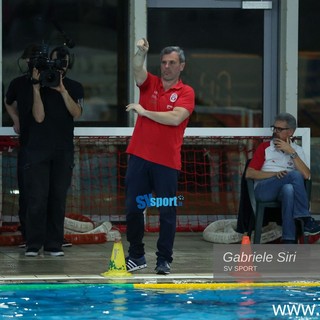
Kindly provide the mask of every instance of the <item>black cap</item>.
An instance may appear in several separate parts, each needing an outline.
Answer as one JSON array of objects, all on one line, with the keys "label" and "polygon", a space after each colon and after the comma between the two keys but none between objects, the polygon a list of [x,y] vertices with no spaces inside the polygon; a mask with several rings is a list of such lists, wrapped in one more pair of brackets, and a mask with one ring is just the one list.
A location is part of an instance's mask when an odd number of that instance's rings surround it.
[{"label": "black cap", "polygon": [[60,46],[55,48],[51,51],[50,55],[50,59],[52,59],[53,53],[56,52],[57,52],[57,55],[58,59],[63,59],[67,56],[71,57],[70,56],[70,53],[67,47],[65,46]]}]

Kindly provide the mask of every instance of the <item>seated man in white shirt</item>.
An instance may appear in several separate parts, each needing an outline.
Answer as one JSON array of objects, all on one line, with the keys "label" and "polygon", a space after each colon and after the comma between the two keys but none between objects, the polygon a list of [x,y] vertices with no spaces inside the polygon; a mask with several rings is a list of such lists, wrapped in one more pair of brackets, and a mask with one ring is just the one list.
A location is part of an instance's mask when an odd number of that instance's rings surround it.
[{"label": "seated man in white shirt", "polygon": [[258,147],[252,159],[246,172],[246,178],[250,178],[255,180],[255,196],[257,200],[266,201],[281,201],[282,221],[282,243],[296,243],[296,218],[304,221],[304,235],[315,235],[320,233],[320,227],[311,216],[309,209],[309,202],[304,183],[304,179],[310,179],[310,170],[306,164],[306,159],[302,148],[291,140],[296,128],[296,121],[295,117],[288,113],[282,113],[275,117],[274,125],[271,128],[273,132],[273,140],[261,143]]}]

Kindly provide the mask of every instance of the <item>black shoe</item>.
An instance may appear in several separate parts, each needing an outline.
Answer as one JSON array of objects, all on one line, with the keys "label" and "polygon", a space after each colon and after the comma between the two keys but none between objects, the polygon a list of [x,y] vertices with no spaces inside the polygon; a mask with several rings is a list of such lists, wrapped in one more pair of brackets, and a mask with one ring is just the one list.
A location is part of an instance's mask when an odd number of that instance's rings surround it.
[{"label": "black shoe", "polygon": [[126,267],[128,272],[131,272],[142,269],[147,267],[146,260],[144,256],[140,257],[142,258],[135,258],[127,257],[125,258],[126,262]]},{"label": "black shoe", "polygon": [[18,243],[18,247],[21,248],[26,248],[26,243],[27,242],[23,241],[19,244]]},{"label": "black shoe", "polygon": [[165,275],[170,274],[170,269],[171,271],[170,264],[166,261],[160,261],[162,262],[158,262],[156,267],[155,270],[157,274],[160,274]]},{"label": "black shoe", "polygon": [[305,236],[316,235],[320,233],[320,225],[314,220],[315,219],[310,217],[304,220],[304,234]]},{"label": "black shoe", "polygon": [[72,247],[72,243],[65,238],[64,237],[62,247]]}]

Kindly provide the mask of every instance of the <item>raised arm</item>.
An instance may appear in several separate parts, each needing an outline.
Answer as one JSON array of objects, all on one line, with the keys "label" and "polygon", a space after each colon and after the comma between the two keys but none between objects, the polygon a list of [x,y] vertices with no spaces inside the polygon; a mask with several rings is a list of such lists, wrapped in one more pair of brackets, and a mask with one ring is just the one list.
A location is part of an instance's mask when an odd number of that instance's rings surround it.
[{"label": "raised arm", "polygon": [[61,94],[64,101],[66,107],[74,119],[76,119],[80,117],[82,113],[82,101],[74,101],[72,97],[69,94],[69,93],[65,87],[62,80],[62,76],[61,74],[60,82],[59,86],[53,88]]},{"label": "raised arm", "polygon": [[40,89],[40,85],[39,81],[40,75],[39,71],[35,68],[33,68],[32,77],[34,81],[33,88],[33,98],[32,113],[34,118],[36,122],[41,123],[43,122],[45,118],[45,114],[43,102],[41,98]]},{"label": "raised arm", "polygon": [[143,38],[144,39],[140,39],[137,43],[137,47],[138,49],[133,59],[133,70],[135,81],[137,85],[140,85],[146,80],[147,76],[147,71],[145,67],[145,60],[147,53],[149,49],[149,44],[147,40]]}]

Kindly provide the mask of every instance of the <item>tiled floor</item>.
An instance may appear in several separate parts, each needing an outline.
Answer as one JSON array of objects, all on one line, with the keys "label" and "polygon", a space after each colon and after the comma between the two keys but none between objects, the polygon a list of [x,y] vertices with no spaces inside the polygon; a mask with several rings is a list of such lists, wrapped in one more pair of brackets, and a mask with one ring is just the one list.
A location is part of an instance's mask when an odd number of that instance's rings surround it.
[{"label": "tiled floor", "polygon": [[[113,242],[108,242],[101,244],[74,245],[70,248],[64,248],[65,257],[54,257],[46,256],[42,254],[37,257],[25,257],[23,249],[13,246],[0,247],[0,282],[47,281],[54,281],[109,282],[119,281],[138,282],[142,280],[147,281],[175,280],[194,279],[198,279],[212,280],[213,276],[212,268],[213,260],[213,244],[203,240],[201,231],[197,233],[177,233],[174,248],[174,260],[171,266],[172,270],[170,276],[157,276],[154,271],[156,258],[155,253],[156,249],[157,233],[146,233],[145,238],[146,260],[147,258],[148,268],[133,273],[128,279],[121,277],[106,277],[101,274],[108,271],[109,263],[113,249]],[[127,242],[124,235],[122,235],[122,243],[125,256],[127,252]]]},{"label": "tiled floor", "polygon": [[[103,275],[109,268],[112,252],[116,252],[113,241],[100,244],[74,245],[69,248],[64,248],[65,257],[53,257],[42,254],[36,257],[24,257],[25,250],[14,246],[6,246],[0,247],[0,283],[46,282],[72,282],[95,283],[113,283],[117,282],[126,283],[167,283],[208,282],[226,281],[213,273],[213,260],[218,254],[214,252],[213,243],[204,241],[201,232],[187,233],[177,232],[174,248],[174,258],[170,275],[156,275],[154,271],[156,259],[155,251],[158,233],[145,233],[145,249],[148,268],[126,275],[116,273]],[[297,280],[312,281],[319,281],[320,275],[317,268],[320,250],[319,243],[310,246],[311,254],[309,263],[314,266],[311,272],[305,272],[307,265],[303,261],[302,274],[289,274],[285,268],[276,276],[259,278],[259,281],[293,281]],[[128,244],[124,234],[122,234],[123,257],[127,254]],[[308,248],[303,246],[303,253]],[[227,280],[233,282],[236,278]],[[225,248],[229,248],[226,243]]]}]

